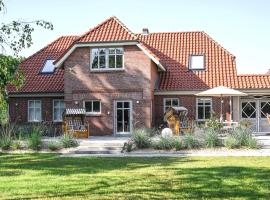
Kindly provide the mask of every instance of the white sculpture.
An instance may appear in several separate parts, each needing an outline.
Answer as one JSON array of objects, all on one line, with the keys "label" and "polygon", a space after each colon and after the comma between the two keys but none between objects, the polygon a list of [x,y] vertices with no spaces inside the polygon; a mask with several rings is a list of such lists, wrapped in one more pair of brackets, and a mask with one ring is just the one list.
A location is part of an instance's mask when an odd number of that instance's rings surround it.
[{"label": "white sculpture", "polygon": [[173,133],[171,129],[169,128],[164,128],[161,132],[162,137],[172,137],[173,135]]}]

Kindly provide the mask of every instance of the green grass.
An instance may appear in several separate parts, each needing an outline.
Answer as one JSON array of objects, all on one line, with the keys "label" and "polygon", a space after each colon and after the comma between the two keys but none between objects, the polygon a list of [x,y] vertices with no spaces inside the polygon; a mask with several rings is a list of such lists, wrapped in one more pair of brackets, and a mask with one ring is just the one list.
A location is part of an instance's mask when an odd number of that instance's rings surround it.
[{"label": "green grass", "polygon": [[66,158],[60,157],[54,154],[0,154],[0,199],[108,199],[214,199],[269,199],[270,193],[270,157],[207,157],[187,158],[97,158],[93,157],[71,158]]}]

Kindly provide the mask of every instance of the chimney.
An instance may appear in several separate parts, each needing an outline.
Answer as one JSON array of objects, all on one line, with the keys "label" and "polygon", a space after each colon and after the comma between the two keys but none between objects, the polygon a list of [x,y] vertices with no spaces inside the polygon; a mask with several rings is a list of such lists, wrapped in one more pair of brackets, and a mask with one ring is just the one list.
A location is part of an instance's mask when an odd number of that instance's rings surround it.
[{"label": "chimney", "polygon": [[148,35],[149,33],[149,32],[148,28],[143,28],[142,31],[142,35]]}]

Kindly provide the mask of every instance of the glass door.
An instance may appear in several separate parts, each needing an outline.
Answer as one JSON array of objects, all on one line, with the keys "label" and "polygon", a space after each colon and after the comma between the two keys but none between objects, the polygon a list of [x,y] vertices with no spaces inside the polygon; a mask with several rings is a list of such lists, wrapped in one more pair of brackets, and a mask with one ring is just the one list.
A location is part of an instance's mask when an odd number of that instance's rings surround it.
[{"label": "glass door", "polygon": [[268,122],[267,118],[267,114],[270,114],[270,101],[268,100],[261,100],[259,104],[260,106],[260,110],[258,122],[259,122],[258,127],[259,125],[259,132],[269,132],[270,130],[269,122]]},{"label": "glass door", "polygon": [[132,115],[132,102],[130,101],[116,101],[115,104],[115,133],[118,134],[127,134],[131,133]]},{"label": "glass door", "polygon": [[241,102],[241,118],[243,119],[247,119],[251,121],[252,125],[251,127],[253,131],[258,132],[257,115],[257,102],[256,100],[242,99]]}]

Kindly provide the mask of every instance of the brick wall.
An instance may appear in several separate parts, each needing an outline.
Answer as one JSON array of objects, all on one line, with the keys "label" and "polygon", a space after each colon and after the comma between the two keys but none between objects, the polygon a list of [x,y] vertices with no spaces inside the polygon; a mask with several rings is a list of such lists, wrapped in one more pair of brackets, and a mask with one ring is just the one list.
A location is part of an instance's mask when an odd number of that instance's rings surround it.
[{"label": "brick wall", "polygon": [[[198,98],[194,95],[163,95],[161,96],[155,96],[154,104],[155,110],[154,109],[155,114],[154,121],[155,126],[157,126],[163,122],[163,117],[164,113],[163,106],[163,102],[164,98],[178,98],[179,100],[180,106],[185,106],[188,110],[188,117],[193,118],[191,119],[196,119],[196,98]],[[227,97],[222,100],[224,100],[223,109],[223,118],[229,120],[230,117],[229,98]],[[219,118],[220,114],[220,98],[212,98],[212,106],[213,110],[218,118]]]},{"label": "brick wall", "polygon": [[45,121],[52,121],[53,115],[53,99],[64,99],[59,97],[52,98],[54,97],[39,97],[35,98],[33,97],[29,98],[23,97],[12,97],[10,98],[9,99],[9,109],[10,121],[13,122],[23,123],[28,122],[28,100],[41,100],[42,104],[42,120]]},{"label": "brick wall", "polygon": [[[97,116],[87,116],[87,119],[90,125],[90,135],[111,135],[114,131],[114,101],[119,100],[128,100],[132,101],[133,111],[133,125],[136,127],[151,127],[152,123],[152,116],[151,109],[154,96],[153,93],[154,86],[157,78],[157,67],[137,46],[124,46],[124,70],[120,71],[100,72],[90,72],[90,48],[79,48],[74,51],[65,62],[65,100],[67,107],[83,107],[83,101],[90,100],[101,100],[101,115]],[[78,105],[74,105],[77,100]]]}]

